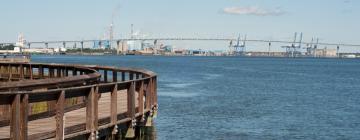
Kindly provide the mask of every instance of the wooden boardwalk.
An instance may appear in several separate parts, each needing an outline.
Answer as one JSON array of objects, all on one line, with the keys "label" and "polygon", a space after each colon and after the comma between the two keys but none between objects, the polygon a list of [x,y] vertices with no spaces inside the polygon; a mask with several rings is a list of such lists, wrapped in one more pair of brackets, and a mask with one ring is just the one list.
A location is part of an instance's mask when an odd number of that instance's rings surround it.
[{"label": "wooden boardwalk", "polygon": [[[56,122],[55,117],[49,117],[51,118],[47,118],[31,121],[28,122],[28,134],[31,139],[32,134],[33,135],[40,134],[48,132],[54,132],[56,128]],[[68,112],[65,113],[65,127],[69,127],[74,126],[81,124],[84,124],[86,121],[86,107]],[[104,93],[103,95],[102,93],[98,103],[98,109],[99,107],[98,114],[99,120],[110,117],[110,93]],[[118,91],[117,102],[117,110],[118,114],[125,113],[127,112],[127,94],[126,90],[120,90],[122,91]],[[0,139],[9,139],[10,137],[10,128],[11,127],[8,126],[4,127],[0,127]],[[138,94],[136,91],[135,97],[138,98]],[[136,100],[135,105],[138,106],[138,102]]]},{"label": "wooden boardwalk", "polygon": [[[53,64],[18,63],[0,63],[0,107],[0,119],[0,139],[14,139],[18,140],[35,139],[62,139],[66,138],[87,139],[93,139],[109,137],[112,139],[119,136],[129,138],[133,138],[140,135],[139,133],[135,134],[135,129],[144,126],[151,126],[151,119],[157,110],[157,85],[156,74],[148,70],[133,68],[120,68],[100,66],[69,65]],[[46,103],[45,110],[34,111],[33,104]],[[123,135],[125,130],[126,135]]]}]

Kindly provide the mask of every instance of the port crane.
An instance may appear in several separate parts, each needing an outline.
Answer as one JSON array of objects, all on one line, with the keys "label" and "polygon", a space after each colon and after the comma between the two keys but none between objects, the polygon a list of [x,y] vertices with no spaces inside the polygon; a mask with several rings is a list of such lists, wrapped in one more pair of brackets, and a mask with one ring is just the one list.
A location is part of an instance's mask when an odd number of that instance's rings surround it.
[{"label": "port crane", "polygon": [[229,50],[231,55],[243,55],[245,54],[246,46],[246,40],[247,36],[245,35],[244,39],[243,39],[241,44],[241,35],[239,35],[237,39],[237,41],[236,45],[233,45],[233,40],[230,41]]},{"label": "port crane", "polygon": [[[297,32],[295,32],[294,37],[293,43],[291,45],[285,46],[283,46],[281,47],[286,49],[286,53],[288,57],[296,57],[300,55],[301,55],[301,51],[298,49],[301,49],[302,41],[303,37],[303,33],[300,33],[300,37],[298,43],[297,40]],[[299,43],[298,44],[298,45],[295,44]]]}]

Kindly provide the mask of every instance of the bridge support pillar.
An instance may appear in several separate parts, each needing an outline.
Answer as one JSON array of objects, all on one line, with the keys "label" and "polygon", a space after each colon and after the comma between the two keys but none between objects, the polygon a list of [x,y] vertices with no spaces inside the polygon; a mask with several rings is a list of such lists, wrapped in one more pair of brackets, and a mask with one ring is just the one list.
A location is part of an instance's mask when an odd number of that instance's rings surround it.
[{"label": "bridge support pillar", "polygon": [[66,42],[63,42],[63,47],[66,48]]},{"label": "bridge support pillar", "polygon": [[81,43],[81,55],[83,55],[84,42],[83,41],[79,42]]}]

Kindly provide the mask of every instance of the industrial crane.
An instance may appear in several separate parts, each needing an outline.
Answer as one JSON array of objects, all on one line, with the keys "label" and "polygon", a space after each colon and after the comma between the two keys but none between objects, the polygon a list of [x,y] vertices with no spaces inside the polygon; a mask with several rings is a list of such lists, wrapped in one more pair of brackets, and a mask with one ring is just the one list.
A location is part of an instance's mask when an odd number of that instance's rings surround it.
[{"label": "industrial crane", "polygon": [[[233,46],[234,50],[233,53],[234,51],[234,55],[244,55],[246,46],[246,38],[247,38],[246,34],[243,40],[242,44],[240,44],[241,42],[241,36],[239,35],[237,40],[237,44]],[[230,47],[231,49],[232,43],[232,42],[231,40]]]},{"label": "industrial crane", "polygon": [[[294,40],[292,44],[287,46],[283,46],[281,47],[286,49],[286,54],[287,52],[288,57],[295,57],[301,54],[301,51],[298,50],[302,47],[301,46],[303,37],[303,33],[300,33],[299,43],[298,41],[297,43],[297,32],[295,32],[294,36]],[[298,45],[295,44],[298,43]]]}]

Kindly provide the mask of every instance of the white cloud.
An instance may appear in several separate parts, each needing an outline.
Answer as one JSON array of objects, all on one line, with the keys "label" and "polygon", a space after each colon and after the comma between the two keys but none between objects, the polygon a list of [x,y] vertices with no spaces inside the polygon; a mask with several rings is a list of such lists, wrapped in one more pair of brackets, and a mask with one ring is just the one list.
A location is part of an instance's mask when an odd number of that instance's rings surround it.
[{"label": "white cloud", "polygon": [[260,7],[228,7],[223,9],[223,12],[227,14],[244,15],[264,16],[278,16],[284,14],[285,14],[285,12],[280,10],[280,9],[271,10],[259,8]]}]

